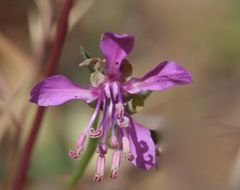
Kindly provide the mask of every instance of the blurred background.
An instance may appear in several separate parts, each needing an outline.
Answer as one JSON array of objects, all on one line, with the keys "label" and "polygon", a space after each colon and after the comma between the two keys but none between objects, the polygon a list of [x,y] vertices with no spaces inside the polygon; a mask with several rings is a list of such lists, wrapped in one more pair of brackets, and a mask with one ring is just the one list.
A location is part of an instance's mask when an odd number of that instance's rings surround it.
[{"label": "blurred background", "polygon": [[[70,28],[65,42],[57,72],[64,75],[81,84],[89,84],[89,75],[86,68],[79,68],[78,64],[83,60],[80,55],[80,46],[84,46],[93,56],[103,57],[99,48],[99,40],[103,32],[108,31],[133,34],[135,38],[135,47],[129,58],[134,68],[134,76],[141,76],[161,61],[168,60],[174,60],[192,73],[194,84],[169,89],[165,91],[153,93],[147,100],[144,109],[134,117],[146,127],[157,130],[161,133],[160,145],[164,152],[158,159],[159,170],[144,171],[134,167],[123,158],[118,180],[113,180],[108,177],[109,165],[106,170],[106,175],[102,183],[93,183],[92,178],[95,172],[95,157],[91,163],[79,184],[79,189],[108,189],[119,190],[123,189],[136,190],[150,189],[177,190],[240,190],[240,90],[240,0],[184,0],[180,1],[134,0],[77,0],[73,8],[70,17]],[[9,0],[0,0],[0,189],[7,189],[12,182],[21,151],[31,125],[37,106],[28,102],[30,89],[43,77],[49,52],[52,42],[62,0]],[[34,149],[27,187],[28,190],[52,189],[63,190],[68,189],[66,184],[69,177],[74,172],[78,161],[68,158],[68,150],[74,147],[78,135],[87,124],[92,112],[91,108],[79,101],[73,101],[57,107],[48,108]],[[109,157],[106,162],[111,162]]]}]

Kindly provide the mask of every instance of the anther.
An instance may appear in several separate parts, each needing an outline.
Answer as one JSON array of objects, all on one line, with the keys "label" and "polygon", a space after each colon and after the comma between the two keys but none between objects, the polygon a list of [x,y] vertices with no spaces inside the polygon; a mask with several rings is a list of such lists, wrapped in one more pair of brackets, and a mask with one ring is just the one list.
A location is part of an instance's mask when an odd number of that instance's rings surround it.
[{"label": "anther", "polygon": [[121,154],[120,150],[115,151],[113,152],[112,161],[110,175],[111,178],[116,179],[117,175],[118,177],[118,172],[121,160]]},{"label": "anther", "polygon": [[105,155],[106,154],[108,150],[108,146],[105,144],[98,144],[96,150],[96,152],[102,155]]},{"label": "anther", "polygon": [[103,179],[105,168],[105,156],[100,154],[97,159],[96,166],[96,173],[93,179],[95,182],[99,182]]},{"label": "anther", "polygon": [[130,143],[128,138],[124,136],[122,138],[123,151],[124,155],[127,160],[131,161],[135,158],[134,157],[130,150],[131,148],[130,147]]},{"label": "anther", "polygon": [[69,152],[69,156],[75,159],[81,155],[84,149],[85,144],[86,140],[86,135],[82,133],[81,135],[80,133],[80,135],[77,142],[77,149],[76,151],[70,150]]},{"label": "anther", "polygon": [[112,147],[115,149],[117,149],[119,145],[118,142],[117,138],[114,134],[114,136],[111,136],[110,142]]},{"label": "anther", "polygon": [[96,129],[96,130],[93,128],[91,128],[88,134],[91,138],[98,138],[102,136],[103,135],[103,131],[100,127],[100,129]]},{"label": "anther", "polygon": [[116,117],[119,119],[123,117],[124,111],[124,107],[122,103],[118,103],[114,106],[116,106]]}]

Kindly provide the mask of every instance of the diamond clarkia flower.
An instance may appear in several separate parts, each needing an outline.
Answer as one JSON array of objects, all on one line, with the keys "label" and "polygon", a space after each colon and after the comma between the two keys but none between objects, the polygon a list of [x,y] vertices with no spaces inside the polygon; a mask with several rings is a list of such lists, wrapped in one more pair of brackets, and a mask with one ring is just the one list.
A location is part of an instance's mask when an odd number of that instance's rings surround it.
[{"label": "diamond clarkia flower", "polygon": [[[104,33],[100,41],[100,46],[105,58],[104,60],[97,58],[85,60],[81,65],[87,65],[94,64],[94,71],[91,75],[92,87],[84,87],[74,83],[62,75],[53,76],[45,79],[38,84],[32,89],[30,101],[41,106],[54,106],[62,104],[70,100],[83,100],[87,103],[96,102],[95,109],[88,125],[79,136],[75,150],[70,150],[69,154],[72,158],[76,158],[81,155],[84,151],[87,137],[92,138],[100,138],[100,142],[96,149],[97,154],[96,173],[94,179],[96,181],[101,181],[104,175],[105,169],[105,156],[108,152],[107,139],[110,132],[110,144],[113,149],[112,161],[110,175],[114,179],[117,177],[122,155],[134,165],[141,168],[148,170],[155,166],[155,146],[151,136],[150,130],[146,128],[134,121],[128,108],[127,109],[128,101],[127,96],[135,94],[140,94],[147,91],[154,91],[166,89],[173,86],[187,84],[192,82],[191,74],[173,61],[166,61],[159,64],[141,78],[130,77],[128,72],[131,66],[126,60],[126,58],[133,48],[134,42],[134,37],[126,34],[117,34],[108,32]],[[98,114],[102,109],[102,117],[98,126],[95,130],[92,126]],[[101,64],[106,64],[101,72]]]}]

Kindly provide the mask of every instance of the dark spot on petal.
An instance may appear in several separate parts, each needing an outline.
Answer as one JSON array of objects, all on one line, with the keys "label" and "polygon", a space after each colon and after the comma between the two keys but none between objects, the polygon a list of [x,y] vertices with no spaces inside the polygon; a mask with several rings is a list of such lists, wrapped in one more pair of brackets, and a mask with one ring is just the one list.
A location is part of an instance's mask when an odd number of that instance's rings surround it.
[{"label": "dark spot on petal", "polygon": [[75,95],[74,94],[74,98],[77,98],[79,96]]},{"label": "dark spot on petal", "polygon": [[158,78],[157,82],[159,83],[160,81]]},{"label": "dark spot on petal", "polygon": [[117,65],[120,63],[118,62],[114,63]]}]

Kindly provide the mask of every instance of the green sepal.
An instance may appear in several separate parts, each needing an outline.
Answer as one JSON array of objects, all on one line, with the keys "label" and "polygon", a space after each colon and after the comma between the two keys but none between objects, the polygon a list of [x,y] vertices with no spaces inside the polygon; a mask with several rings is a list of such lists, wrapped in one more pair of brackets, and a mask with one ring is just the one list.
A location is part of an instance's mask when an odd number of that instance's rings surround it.
[{"label": "green sepal", "polygon": [[87,52],[83,46],[80,46],[80,52],[81,56],[85,59],[90,59],[91,57],[89,53],[90,52]]},{"label": "green sepal", "polygon": [[145,90],[147,91],[144,91],[138,94],[142,96],[145,101],[151,94],[153,92],[151,91]]},{"label": "green sepal", "polygon": [[90,73],[96,72],[95,71],[95,67],[94,69],[96,61],[94,58],[92,60],[90,54],[88,51],[86,51],[84,47],[80,46],[80,53],[82,57],[83,57],[85,61],[88,61],[89,59],[90,63],[86,65],[88,66],[87,67]]},{"label": "green sepal", "polygon": [[153,139],[154,144],[158,144],[160,142],[161,138],[160,133],[158,131],[154,130],[150,130],[152,141]]},{"label": "green sepal", "polygon": [[120,69],[121,75],[122,80],[124,80],[132,75],[133,69],[132,65],[130,63],[127,59],[124,59],[122,62]]},{"label": "green sepal", "polygon": [[130,114],[134,114],[139,112],[143,109],[144,105],[144,99],[142,95],[138,94],[132,94],[128,96],[127,95],[126,102],[126,107],[128,111]]}]

